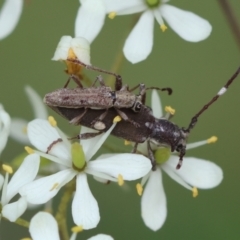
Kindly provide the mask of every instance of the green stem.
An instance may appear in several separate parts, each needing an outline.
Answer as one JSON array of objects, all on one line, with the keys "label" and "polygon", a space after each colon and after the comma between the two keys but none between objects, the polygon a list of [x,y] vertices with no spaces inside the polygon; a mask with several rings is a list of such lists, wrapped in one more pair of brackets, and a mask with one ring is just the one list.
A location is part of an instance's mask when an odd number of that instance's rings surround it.
[{"label": "green stem", "polygon": [[67,226],[66,220],[67,214],[67,210],[68,202],[71,200],[73,192],[75,191],[75,178],[69,183],[68,183],[66,187],[62,197],[60,203],[58,207],[58,210],[55,217],[58,223],[59,229],[60,238],[63,240],[68,240],[69,238]]},{"label": "green stem", "polygon": [[[125,35],[125,37],[121,42],[119,47],[119,51],[117,53],[113,64],[111,68],[111,72],[119,74],[118,73],[120,72],[120,68],[122,67],[124,59],[125,59],[123,53],[122,49],[123,49],[124,44],[125,40],[129,34],[129,33],[132,29],[132,28],[136,23],[138,20],[140,15],[137,15],[137,17],[134,16],[132,23],[130,25],[130,31],[127,31]],[[114,89],[115,83],[115,79],[112,78],[114,77],[109,75],[107,79],[106,80],[106,84]]]},{"label": "green stem", "polygon": [[[124,56],[122,51],[123,43],[122,41],[121,45],[120,52],[119,50],[116,56],[113,64],[110,71],[114,73],[116,73],[120,72],[120,69],[122,65],[124,60]],[[113,76],[109,75],[108,76],[105,82],[106,82],[106,85],[109,86],[114,89],[115,83],[115,78],[114,80]]]},{"label": "green stem", "polygon": [[218,1],[222,9],[223,13],[224,13],[230,27],[234,36],[238,46],[240,49],[240,28],[232,9],[228,0],[220,0]]},{"label": "green stem", "polygon": [[19,218],[14,222],[17,224],[23,227],[29,228],[29,224],[31,224],[29,222],[21,218]]}]

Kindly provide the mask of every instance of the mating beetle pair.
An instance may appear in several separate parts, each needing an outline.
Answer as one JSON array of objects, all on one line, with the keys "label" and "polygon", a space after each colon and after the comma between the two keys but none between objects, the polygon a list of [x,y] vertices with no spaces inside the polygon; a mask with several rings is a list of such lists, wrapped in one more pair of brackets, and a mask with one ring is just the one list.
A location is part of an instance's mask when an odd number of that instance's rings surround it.
[{"label": "mating beetle pair", "polygon": [[[176,168],[180,169],[186,150],[186,144],[189,133],[195,125],[200,115],[214,102],[223,94],[225,93],[227,89],[240,72],[240,67],[220,90],[216,96],[210,101],[192,118],[188,128],[180,128],[165,117],[158,119],[153,116],[150,108],[144,105],[146,90],[145,85],[140,84],[140,93],[135,96],[127,86],[122,87],[122,81],[119,75],[91,66],[89,66],[77,60],[68,60],[81,65],[89,69],[110,74],[116,77],[115,92],[110,88],[105,86],[102,79],[98,77],[101,87],[96,87],[84,88],[79,84],[80,88],[70,89],[65,88],[51,92],[45,96],[44,101],[48,106],[75,125],[81,125],[98,130],[96,133],[78,135],[78,138],[84,139],[98,135],[106,131],[111,127],[113,120],[116,115],[120,115],[124,121],[120,121],[110,133],[117,137],[134,142],[133,152],[136,152],[138,143],[147,142],[148,154],[152,164],[152,169],[156,170],[156,163],[153,152],[151,148],[151,143],[159,146],[170,147],[172,152],[179,151],[179,162]],[[159,90],[166,91],[171,94],[171,88],[154,88]]]}]

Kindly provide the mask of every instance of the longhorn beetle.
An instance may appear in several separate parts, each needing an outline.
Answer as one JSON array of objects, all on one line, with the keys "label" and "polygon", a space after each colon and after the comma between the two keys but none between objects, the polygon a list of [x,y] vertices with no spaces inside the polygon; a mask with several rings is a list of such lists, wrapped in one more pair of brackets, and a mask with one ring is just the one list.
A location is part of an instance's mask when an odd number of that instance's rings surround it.
[{"label": "longhorn beetle", "polygon": [[[184,156],[186,152],[186,142],[191,130],[192,130],[197,122],[200,115],[222,95],[226,92],[228,88],[240,72],[240,66],[235,73],[212,99],[205,105],[201,109],[198,113],[193,116],[187,128],[180,128],[176,125],[167,119],[163,118],[158,119],[153,116],[150,108],[144,105],[138,113],[135,112],[130,109],[122,109],[123,112],[139,124],[139,127],[132,126],[129,122],[124,121],[120,121],[111,132],[111,135],[131,141],[135,143],[133,150],[133,152],[136,152],[138,144],[147,141],[147,144],[149,157],[152,163],[152,169],[156,170],[156,163],[153,152],[149,143],[153,143],[159,146],[165,146],[170,147],[172,152],[176,150],[179,154],[179,162],[176,167],[178,169],[181,167]],[[117,115],[112,107],[107,113],[106,117],[101,122],[105,127],[103,130],[95,133],[85,133],[77,136],[78,139],[87,139],[100,134],[106,131],[111,127],[113,118]],[[85,111],[81,108],[66,108],[59,106],[49,106],[59,114],[70,121],[80,115]],[[93,128],[90,123],[99,115],[99,111],[102,112],[105,110],[98,110],[91,109],[76,123],[88,127]]]},{"label": "longhorn beetle", "polygon": [[[137,127],[140,125],[135,121],[130,118],[122,111],[119,109],[126,108],[131,108],[134,112],[139,112],[145,100],[146,91],[150,89],[154,89],[162,91],[168,91],[169,96],[172,92],[172,88],[160,88],[154,87],[146,88],[144,84],[140,84],[133,88],[134,89],[129,89],[127,85],[122,86],[122,80],[121,76],[90,65],[83,65],[95,71],[99,71],[116,76],[115,91],[112,90],[111,87],[106,86],[102,77],[98,76],[94,82],[92,87],[84,88],[81,83],[75,75],[71,75],[66,84],[64,88],[56,90],[52,92],[45,95],[43,102],[50,107],[80,108],[84,108],[83,112],[75,118],[71,120],[71,124],[77,124],[81,119],[87,112],[89,108],[98,109],[105,109],[105,111],[99,115],[96,119],[91,122],[91,127],[95,126],[96,127],[95,123],[103,120],[106,116],[109,108],[114,108],[121,118]],[[66,88],[70,80],[72,77],[77,84],[78,82],[78,88],[72,89]],[[140,92],[136,95],[131,92],[137,88],[139,86]],[[99,87],[95,87],[96,81],[99,81],[100,85]],[[100,127],[98,130],[102,130]]]}]

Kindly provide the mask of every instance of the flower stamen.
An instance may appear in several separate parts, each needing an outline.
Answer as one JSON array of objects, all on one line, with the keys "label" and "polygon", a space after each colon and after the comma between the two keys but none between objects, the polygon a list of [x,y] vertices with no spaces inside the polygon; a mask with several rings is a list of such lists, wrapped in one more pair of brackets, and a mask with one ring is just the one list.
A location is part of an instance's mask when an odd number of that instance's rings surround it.
[{"label": "flower stamen", "polygon": [[49,116],[48,119],[49,122],[52,127],[56,127],[57,125],[57,123],[55,119],[53,118],[55,117]]},{"label": "flower stamen", "polygon": [[14,173],[13,172],[13,170],[11,166],[4,164],[3,163],[2,167],[4,171],[10,174]]},{"label": "flower stamen", "polygon": [[116,116],[113,120],[113,123],[116,123],[121,121],[121,117],[120,116]]},{"label": "flower stamen", "polygon": [[127,140],[124,140],[124,144],[125,146],[130,145],[131,145],[131,142]]},{"label": "flower stamen", "polygon": [[113,19],[116,17],[117,13],[115,12],[111,12],[108,14],[108,18]]},{"label": "flower stamen", "polygon": [[33,149],[27,146],[24,147],[26,148],[24,148],[28,154],[31,154],[35,152]]},{"label": "flower stamen", "polygon": [[74,233],[78,233],[83,231],[83,226],[79,225],[81,226],[75,226],[71,228],[71,231]]},{"label": "flower stamen", "polygon": [[160,29],[163,31],[161,32],[165,32],[167,30],[167,26],[165,24],[161,24],[160,27]]},{"label": "flower stamen", "polygon": [[210,144],[210,143],[214,143],[219,139],[215,136],[210,137],[212,138],[207,139],[207,143]]},{"label": "flower stamen", "polygon": [[118,176],[118,185],[121,186],[124,184],[124,180],[122,175],[120,173]]},{"label": "flower stamen", "polygon": [[194,198],[198,196],[198,189],[195,187],[193,187],[192,190],[193,196]]},{"label": "flower stamen", "polygon": [[166,112],[171,114],[172,115],[176,114],[175,113],[175,109],[174,109],[170,106],[166,106],[165,109]]},{"label": "flower stamen", "polygon": [[136,187],[138,195],[141,196],[142,196],[143,190],[143,186],[139,183],[137,183]]}]

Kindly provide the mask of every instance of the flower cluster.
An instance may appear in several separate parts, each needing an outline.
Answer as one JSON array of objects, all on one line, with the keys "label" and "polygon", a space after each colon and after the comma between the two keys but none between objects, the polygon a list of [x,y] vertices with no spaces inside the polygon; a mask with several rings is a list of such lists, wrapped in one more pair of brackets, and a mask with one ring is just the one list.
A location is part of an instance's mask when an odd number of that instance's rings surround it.
[{"label": "flower cluster", "polygon": [[[43,104],[41,97],[30,87],[26,85],[25,90],[34,111],[34,119],[29,122],[19,118],[11,119],[0,103],[0,156],[6,146],[9,135],[16,140],[26,144],[30,144],[34,147],[24,147],[28,154],[23,160],[14,174],[12,168],[6,164],[1,165],[5,176],[0,174],[0,188],[1,192],[0,217],[16,223],[30,205],[43,205],[44,210],[51,209],[51,203],[60,190],[64,190],[62,200],[72,199],[71,208],[73,221],[76,226],[72,228],[71,240],[75,240],[79,232],[97,227],[101,218],[101,212],[88,181],[90,177],[103,184],[112,182],[122,186],[125,181],[141,180],[136,184],[137,192],[141,197],[141,214],[143,221],[147,227],[154,231],[159,230],[163,225],[167,216],[167,199],[163,188],[162,175],[163,170],[171,178],[184,187],[192,192],[194,198],[198,195],[198,189],[208,189],[218,186],[223,178],[223,173],[221,168],[212,162],[194,157],[184,157],[184,165],[177,171],[176,166],[179,159],[167,146],[157,147],[154,143],[150,142],[157,165],[155,170],[152,166],[146,142],[138,145],[136,153],[125,153],[103,154],[95,158],[95,156],[116,126],[121,120],[119,116],[115,117],[110,128],[105,132],[100,132],[81,126],[81,131],[77,137],[69,139],[58,127],[54,117],[48,117],[46,108]],[[212,28],[208,21],[191,12],[183,10],[168,4],[169,0],[81,0],[75,22],[75,36],[62,36],[52,59],[56,61],[64,61],[67,66],[66,72],[69,76],[67,84],[71,78],[81,87],[83,78],[82,73],[82,68],[98,70],[98,68],[91,66],[90,45],[100,32],[103,27],[107,15],[111,20],[120,15],[139,14],[138,20],[125,41],[123,48],[123,52],[127,60],[134,64],[146,59],[151,53],[153,46],[153,38],[154,20],[158,23],[162,32],[166,32],[168,26],[182,39],[189,42],[198,42],[204,40],[211,34]],[[32,217],[29,226],[30,235],[34,240],[49,239],[60,239],[61,224],[58,217],[54,218],[51,214],[46,212],[39,212]],[[23,0],[5,0],[0,13],[0,40],[6,38],[15,28],[19,20],[23,7]],[[169,119],[163,112],[160,99],[156,91],[152,92],[152,113],[157,119],[164,118]],[[186,145],[187,150],[214,142],[217,138],[213,137],[206,140]],[[112,240],[111,235],[99,234],[88,239],[95,240]],[[17,200],[11,201],[17,194],[21,195]],[[47,168],[42,162],[47,159]],[[103,70],[101,72],[114,74]],[[62,218],[67,217],[58,213]],[[9,175],[13,175],[9,181]],[[72,144],[71,140],[76,140]]]},{"label": "flower cluster", "polygon": [[[90,43],[94,40],[101,30],[104,24],[106,14],[112,19],[116,16],[129,14],[142,13],[137,23],[127,38],[124,45],[123,50],[125,56],[130,62],[135,63],[145,60],[148,57],[152,50],[153,44],[153,36],[154,18],[159,23],[161,31],[165,32],[167,28],[164,19],[171,28],[183,39],[190,42],[198,42],[204,40],[210,35],[212,28],[208,21],[189,11],[183,10],[168,4],[169,0],[97,0],[80,0],[81,4],[78,11],[75,22],[75,37],[85,39],[84,41],[80,43],[86,46],[86,40]],[[20,17],[22,10],[23,0],[9,0],[5,2],[0,13],[0,39],[4,38],[12,32],[16,25]],[[64,39],[64,43],[60,42],[62,44],[66,47],[65,41],[72,45],[79,44],[69,38],[67,36],[68,40]],[[53,59],[65,57],[63,55],[59,56],[55,55]]]}]

